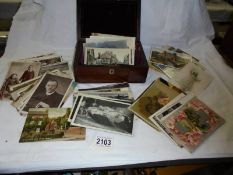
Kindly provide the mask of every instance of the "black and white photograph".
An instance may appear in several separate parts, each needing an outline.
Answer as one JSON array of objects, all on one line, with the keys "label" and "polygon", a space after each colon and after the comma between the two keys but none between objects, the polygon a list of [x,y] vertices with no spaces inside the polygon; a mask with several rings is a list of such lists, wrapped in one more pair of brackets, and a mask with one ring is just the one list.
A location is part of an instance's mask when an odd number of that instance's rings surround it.
[{"label": "black and white photograph", "polygon": [[52,54],[48,54],[34,57],[21,59],[18,61],[27,62],[29,61],[34,62],[40,62],[42,67],[45,66],[46,66],[58,63],[63,61],[62,57],[61,56],[54,53],[50,53]]},{"label": "black and white photograph", "polygon": [[38,76],[41,65],[40,63],[32,62],[12,62],[10,65],[8,72],[0,90],[0,99],[2,98],[6,98],[10,99],[10,86],[19,84],[34,78]]},{"label": "black and white photograph", "polygon": [[44,73],[52,71],[57,69],[64,73],[68,73],[70,76],[70,70],[68,62],[60,62],[58,63],[46,66],[41,67],[40,71],[40,75],[44,74]]},{"label": "black and white photograph", "polygon": [[62,62],[62,58],[63,57],[59,56],[54,55],[54,56],[46,58],[40,59],[37,61],[40,62],[42,67],[45,66],[52,65],[57,63]]},{"label": "black and white photograph", "polygon": [[25,105],[22,111],[26,112],[30,109],[28,108],[53,108],[60,107],[60,106],[67,91],[71,85],[72,81],[72,79],[59,76],[51,74],[45,74],[30,98],[26,104]]},{"label": "black and white photograph", "polygon": [[108,48],[96,48],[86,47],[85,52],[85,56],[84,60],[85,64],[90,65],[116,65],[120,64],[131,65],[131,50],[128,48],[124,49]]},{"label": "black and white photograph", "polygon": [[89,128],[93,128],[108,131],[121,133],[130,135],[132,134],[133,126],[134,114],[128,110],[129,104],[116,101],[113,101],[102,98],[98,98],[89,96],[82,96],[80,101],[78,101],[78,103],[76,111],[73,119],[72,122],[73,125],[86,127]]}]

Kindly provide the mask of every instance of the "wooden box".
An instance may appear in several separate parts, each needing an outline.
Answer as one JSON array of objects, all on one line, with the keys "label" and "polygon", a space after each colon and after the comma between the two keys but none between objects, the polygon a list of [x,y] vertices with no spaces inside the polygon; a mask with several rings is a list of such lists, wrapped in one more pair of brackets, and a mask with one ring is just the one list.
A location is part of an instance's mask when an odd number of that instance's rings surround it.
[{"label": "wooden box", "polygon": [[[121,82],[138,83],[142,83],[146,81],[148,70],[148,64],[146,59],[145,54],[140,41],[140,27],[141,5],[141,0],[77,0],[77,38],[78,36],[73,66],[74,74],[76,82],[87,83],[116,83]],[[97,66],[89,65],[84,65],[83,46],[84,41],[85,43],[85,38],[89,37],[93,33],[101,33],[136,37],[135,65],[115,65],[105,66],[95,65]]]}]

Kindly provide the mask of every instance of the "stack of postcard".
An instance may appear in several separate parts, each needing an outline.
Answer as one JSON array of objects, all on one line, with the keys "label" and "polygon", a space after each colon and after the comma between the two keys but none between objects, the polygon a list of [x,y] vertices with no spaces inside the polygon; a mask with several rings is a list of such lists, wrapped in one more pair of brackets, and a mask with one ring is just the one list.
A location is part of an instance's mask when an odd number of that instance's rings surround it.
[{"label": "stack of postcard", "polygon": [[50,54],[42,55],[30,58],[21,59],[11,63],[4,82],[1,88],[0,94],[2,99],[9,99],[13,101],[12,104],[16,109],[22,113],[27,113],[30,108],[40,108],[57,107],[61,107],[64,102],[74,88],[73,76],[70,70],[68,63],[63,61],[61,56],[53,53]]},{"label": "stack of postcard", "polygon": [[98,33],[94,33],[89,37],[91,38],[86,38],[86,43],[83,43],[84,63],[84,64],[91,65],[117,65],[121,64],[126,65],[134,65],[135,51],[135,37],[129,37],[114,35],[102,34]]},{"label": "stack of postcard", "polygon": [[130,110],[134,113],[140,118],[148,124],[157,130],[159,130],[159,129],[154,123],[149,120],[149,117],[156,112],[161,111],[159,110],[165,109],[171,104],[172,104],[176,102],[185,96],[185,93],[184,93],[179,89],[170,83],[161,78],[160,78],[151,83],[151,84],[135,101],[129,108],[129,110]]},{"label": "stack of postcard", "polygon": [[195,95],[199,94],[212,82],[213,78],[211,75],[203,65],[195,58],[190,55],[179,49],[176,49],[172,47],[166,46],[165,48],[165,46],[161,48],[163,49],[153,49],[151,50],[151,54],[149,62],[150,67],[153,69],[161,72],[168,76],[170,82],[179,88],[183,91],[187,93],[191,93]]},{"label": "stack of postcard", "polygon": [[187,96],[178,102],[172,104],[168,108],[155,113],[150,116],[150,120],[157,126],[171,139],[181,147],[183,147],[189,151],[192,152],[218,128],[225,123],[224,119],[217,114],[204,103],[196,97],[191,96]]},{"label": "stack of postcard", "polygon": [[89,89],[82,89],[78,90],[75,94],[75,99],[73,109],[69,118],[69,121],[71,121],[71,125],[97,129],[111,132],[115,132],[123,134],[131,135],[133,130],[134,114],[127,109],[133,103],[133,97],[128,83],[124,83],[122,84],[117,84],[95,88]]},{"label": "stack of postcard", "polygon": [[70,108],[31,108],[29,110],[19,142],[27,142],[48,141],[59,141],[80,140],[84,140],[85,138],[85,132],[86,132],[85,128],[70,126],[70,122],[67,120],[70,114],[71,110]]},{"label": "stack of postcard", "polygon": [[176,71],[184,67],[187,63],[192,62],[198,62],[198,60],[187,53],[179,49],[169,46],[163,46],[160,48],[152,48],[149,60],[149,67],[164,74],[169,78],[173,78]]},{"label": "stack of postcard", "polygon": [[179,147],[183,147],[192,152],[211,134],[219,127],[225,122],[224,120],[205,104],[192,94],[187,94],[182,91],[178,88],[170,83],[160,78],[153,82],[136,100],[129,108],[135,114],[149,125],[158,130],[161,131],[176,143]]}]

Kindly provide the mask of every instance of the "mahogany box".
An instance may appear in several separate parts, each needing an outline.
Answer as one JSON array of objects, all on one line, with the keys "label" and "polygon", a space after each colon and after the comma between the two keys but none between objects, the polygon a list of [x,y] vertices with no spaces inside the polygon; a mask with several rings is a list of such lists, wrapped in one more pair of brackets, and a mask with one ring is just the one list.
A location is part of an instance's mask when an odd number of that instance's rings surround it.
[{"label": "mahogany box", "polygon": [[[140,41],[140,27],[141,5],[141,0],[77,0],[77,42],[74,60],[73,63],[74,76],[76,81],[82,83],[118,83],[122,82],[137,83],[142,83],[146,81],[148,70],[148,65],[144,51]],[[126,36],[132,36],[136,37],[135,61],[135,65],[108,65],[110,66],[102,65],[84,65],[83,46],[84,41],[85,43],[85,38],[89,37],[92,33],[99,33],[119,35]]]}]

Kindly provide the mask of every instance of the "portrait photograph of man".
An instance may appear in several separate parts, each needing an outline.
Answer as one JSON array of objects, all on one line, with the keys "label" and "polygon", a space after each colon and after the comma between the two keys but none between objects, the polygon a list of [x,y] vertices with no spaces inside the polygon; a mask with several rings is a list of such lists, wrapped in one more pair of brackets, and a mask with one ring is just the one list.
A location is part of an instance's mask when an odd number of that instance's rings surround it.
[{"label": "portrait photograph of man", "polygon": [[23,109],[23,111],[27,112],[29,109],[30,108],[55,108],[60,107],[61,104],[64,97],[72,82],[72,79],[55,75],[49,74],[45,74],[38,86],[26,104]]}]

